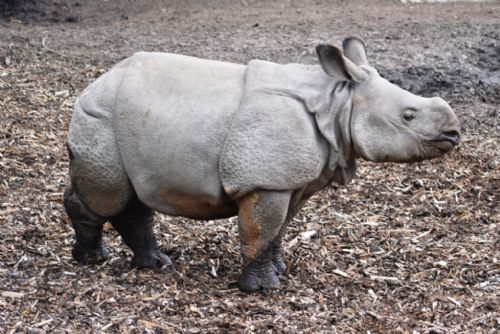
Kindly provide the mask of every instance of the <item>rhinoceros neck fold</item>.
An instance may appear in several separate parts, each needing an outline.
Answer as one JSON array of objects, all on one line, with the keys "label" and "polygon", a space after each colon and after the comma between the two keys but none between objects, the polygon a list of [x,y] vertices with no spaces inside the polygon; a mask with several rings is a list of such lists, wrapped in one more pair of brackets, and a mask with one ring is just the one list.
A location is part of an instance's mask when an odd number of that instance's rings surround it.
[{"label": "rhinoceros neck fold", "polygon": [[[351,132],[352,100],[353,91],[351,85],[347,83],[337,81],[334,89],[331,94],[330,104],[326,111],[329,117],[334,117],[333,122],[334,127],[335,141],[337,145],[337,150],[331,149],[329,161],[329,169],[335,171],[335,179],[337,183],[346,184],[354,178],[356,170],[355,157]],[[333,139],[330,143],[333,149]]]},{"label": "rhinoceros neck fold", "polygon": [[329,144],[330,150],[329,154],[328,167],[329,170],[335,172],[335,180],[340,183],[344,184],[348,182],[353,178],[355,171],[354,155],[350,124],[351,122],[352,100],[352,88],[350,84],[345,82],[332,80],[319,90],[317,96],[309,101],[309,105],[315,107],[308,107],[308,111],[314,115],[319,130]]}]

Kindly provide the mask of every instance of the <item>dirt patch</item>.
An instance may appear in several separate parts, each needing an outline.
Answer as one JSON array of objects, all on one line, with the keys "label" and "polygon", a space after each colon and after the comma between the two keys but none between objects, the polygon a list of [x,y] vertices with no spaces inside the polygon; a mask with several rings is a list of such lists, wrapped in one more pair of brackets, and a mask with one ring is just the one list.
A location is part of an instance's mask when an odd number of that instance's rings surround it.
[{"label": "dirt patch", "polygon": [[[200,332],[308,332],[493,333],[500,328],[499,225],[499,72],[500,5],[496,3],[402,4],[398,1],[223,1],[43,1],[1,14],[0,29],[0,218],[0,326],[2,332]],[[332,186],[312,198],[292,223],[284,243],[290,267],[281,290],[246,296],[234,288],[241,264],[236,219],[200,222],[158,215],[157,233],[160,243],[176,263],[177,273],[161,273],[131,270],[128,265],[131,255],[112,228],[106,225],[105,236],[112,258],[102,266],[77,266],[71,258],[73,233],[62,206],[62,193],[68,180],[68,161],[64,143],[73,103],[82,89],[119,60],[139,50],[165,51],[244,63],[255,57],[278,62],[316,63],[313,46],[320,41],[337,41],[353,33],[366,39],[371,62],[387,78],[416,93],[428,96],[439,95],[450,101],[461,121],[465,133],[460,149],[444,159],[411,165],[361,163],[357,178],[349,187]],[[70,16],[79,17],[73,22],[65,19]]]},{"label": "dirt patch", "polygon": [[24,22],[38,23],[43,22],[51,23],[62,22],[79,22],[79,16],[71,14],[71,8],[81,6],[80,2],[76,1],[72,2],[66,1],[56,2],[58,1],[43,1],[27,0],[0,0],[0,19],[7,19],[20,20]]}]

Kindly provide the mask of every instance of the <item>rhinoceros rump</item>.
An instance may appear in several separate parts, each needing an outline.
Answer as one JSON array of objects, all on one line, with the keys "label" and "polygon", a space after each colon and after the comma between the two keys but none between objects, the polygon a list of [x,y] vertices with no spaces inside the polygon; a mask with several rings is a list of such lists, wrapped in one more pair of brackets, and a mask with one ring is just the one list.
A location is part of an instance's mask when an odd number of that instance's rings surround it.
[{"label": "rhinoceros rump", "polygon": [[214,219],[238,215],[244,265],[239,283],[242,290],[251,291],[279,286],[278,274],[286,270],[281,251],[281,240],[287,224],[307,198],[331,182],[347,183],[355,174],[355,158],[374,161],[413,162],[440,156],[452,150],[459,140],[459,123],[451,108],[441,98],[423,98],[407,92],[383,79],[367,62],[364,44],[359,38],[347,38],[342,49],[329,45],[318,45],[317,50],[320,66],[293,64],[283,65],[257,60],[241,65],[162,53],[139,53],[119,63],[85,90],[76,104],[68,136],[71,182],[65,194],[65,205],[77,236],[72,256],[80,263],[96,262],[108,256],[102,241],[102,225],[108,219],[134,253],[132,264],[138,267],[160,267],[171,264],[170,259],[159,251],[152,229],[154,210],[171,215],[200,219]]}]

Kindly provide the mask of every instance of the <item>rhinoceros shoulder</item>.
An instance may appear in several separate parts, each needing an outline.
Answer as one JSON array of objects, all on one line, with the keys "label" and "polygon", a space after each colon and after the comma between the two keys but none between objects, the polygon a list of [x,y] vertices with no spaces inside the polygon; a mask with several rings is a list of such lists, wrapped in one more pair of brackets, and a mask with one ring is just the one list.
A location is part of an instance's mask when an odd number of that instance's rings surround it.
[{"label": "rhinoceros shoulder", "polygon": [[313,115],[308,111],[307,101],[314,90],[307,85],[308,77],[315,70],[303,65],[280,65],[262,61],[251,61],[248,66],[245,78],[245,86],[242,100],[233,120],[221,154],[220,167],[221,179],[225,190],[232,198],[237,198],[257,188],[275,190],[295,189],[300,188],[319,177],[326,163],[328,154],[327,144],[319,132]]}]

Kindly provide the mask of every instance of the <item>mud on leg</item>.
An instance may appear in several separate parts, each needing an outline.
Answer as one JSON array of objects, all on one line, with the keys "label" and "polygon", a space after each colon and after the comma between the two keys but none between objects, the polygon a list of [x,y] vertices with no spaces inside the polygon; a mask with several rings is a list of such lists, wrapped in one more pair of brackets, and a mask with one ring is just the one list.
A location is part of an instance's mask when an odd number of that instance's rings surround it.
[{"label": "mud on leg", "polygon": [[277,192],[273,191],[255,191],[243,197],[239,202],[239,224],[241,244],[241,250],[244,262],[242,273],[239,282],[240,289],[247,292],[257,291],[263,289],[276,288],[280,285],[278,274],[280,270],[276,265],[274,261],[273,242],[278,235],[287,215],[291,195],[290,191]]}]

